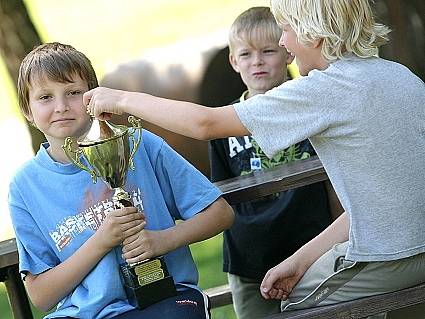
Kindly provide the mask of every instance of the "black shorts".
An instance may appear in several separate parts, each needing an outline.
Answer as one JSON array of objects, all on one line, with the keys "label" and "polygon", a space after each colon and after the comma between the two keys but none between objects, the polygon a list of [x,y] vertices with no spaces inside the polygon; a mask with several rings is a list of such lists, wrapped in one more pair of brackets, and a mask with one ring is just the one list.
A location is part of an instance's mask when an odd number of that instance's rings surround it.
[{"label": "black shorts", "polygon": [[[136,309],[129,311],[112,318],[114,319],[184,319],[211,319],[210,310],[210,304],[208,296],[196,289],[185,287],[185,290],[178,291],[176,296],[171,297],[158,302],[142,310]],[[70,317],[61,317],[57,319],[75,319]]]}]

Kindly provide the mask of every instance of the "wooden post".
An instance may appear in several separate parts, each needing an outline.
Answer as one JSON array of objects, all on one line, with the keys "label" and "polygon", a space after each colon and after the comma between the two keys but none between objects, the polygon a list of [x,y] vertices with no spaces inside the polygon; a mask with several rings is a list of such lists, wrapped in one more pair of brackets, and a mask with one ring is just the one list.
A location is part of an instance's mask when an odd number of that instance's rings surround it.
[{"label": "wooden post", "polygon": [[5,276],[4,281],[7,291],[9,301],[12,311],[13,315],[15,319],[32,319],[33,317],[29,301],[27,297],[25,289],[18,269],[18,265],[8,266],[5,272]]}]

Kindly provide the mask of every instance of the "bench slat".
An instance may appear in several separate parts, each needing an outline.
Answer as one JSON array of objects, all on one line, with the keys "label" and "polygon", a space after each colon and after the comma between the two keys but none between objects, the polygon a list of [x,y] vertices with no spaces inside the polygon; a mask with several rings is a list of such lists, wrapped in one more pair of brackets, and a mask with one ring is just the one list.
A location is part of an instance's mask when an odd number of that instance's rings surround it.
[{"label": "bench slat", "polygon": [[209,296],[211,304],[211,308],[217,308],[223,306],[228,305],[233,303],[231,290],[228,284],[220,286],[211,288],[204,290],[204,294],[205,293]]},{"label": "bench slat", "polygon": [[359,299],[328,306],[312,308],[303,310],[288,311],[283,313],[267,317],[267,319],[284,319],[288,318],[297,319],[326,319],[330,318],[341,319],[354,319],[361,318],[389,311],[403,308],[423,303],[425,302],[425,283],[417,286],[393,292]]}]

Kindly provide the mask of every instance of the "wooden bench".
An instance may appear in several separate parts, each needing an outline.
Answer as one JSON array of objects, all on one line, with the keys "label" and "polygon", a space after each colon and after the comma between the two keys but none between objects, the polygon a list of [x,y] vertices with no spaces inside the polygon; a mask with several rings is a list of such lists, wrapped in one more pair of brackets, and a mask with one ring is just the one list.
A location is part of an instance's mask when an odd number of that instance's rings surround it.
[{"label": "wooden bench", "polygon": [[[425,303],[425,283],[417,286],[393,292],[354,300],[333,305],[313,308],[302,310],[289,311],[279,314],[267,317],[267,319],[284,319],[288,318],[297,319],[326,319],[330,318],[337,319],[351,319],[364,318],[368,316],[374,315],[389,311],[400,309],[411,306]],[[425,319],[425,314],[422,315]]]},{"label": "wooden bench", "polygon": [[[420,304],[425,304],[425,283],[417,286],[394,292],[359,299],[328,306],[319,307],[302,310],[288,311],[267,317],[266,319],[326,319],[330,318],[339,319],[354,319],[361,318],[385,312],[404,308]],[[211,288],[204,291],[210,298],[212,308],[215,308],[227,305],[232,304],[232,295],[228,285],[222,285],[222,286]]]},{"label": "wooden bench", "polygon": [[12,239],[0,242],[0,281],[5,283],[10,305],[15,319],[29,319],[33,318],[28,298],[20,275],[18,269],[18,257],[16,243],[15,239]]}]

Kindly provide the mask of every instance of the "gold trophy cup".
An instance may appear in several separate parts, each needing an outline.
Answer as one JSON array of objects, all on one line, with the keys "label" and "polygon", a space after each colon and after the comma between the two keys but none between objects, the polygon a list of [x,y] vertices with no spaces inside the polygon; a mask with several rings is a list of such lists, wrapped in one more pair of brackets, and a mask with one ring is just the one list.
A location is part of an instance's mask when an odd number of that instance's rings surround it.
[{"label": "gold trophy cup", "polygon": [[[127,120],[132,124],[131,128],[121,125],[115,125],[106,121],[101,121],[94,119],[90,130],[84,138],[76,141],[70,137],[66,138],[62,148],[71,162],[91,175],[93,183],[97,183],[97,177],[101,178],[114,192],[112,200],[115,208],[127,207],[132,205],[129,193],[123,189],[126,179],[128,168],[135,170],[133,159],[141,140],[142,129],[140,120],[130,116]],[[124,285],[130,304],[140,309],[145,308],[154,303],[166,298],[176,295],[176,289],[172,276],[170,276],[163,256],[133,264],[124,263],[120,265],[121,271],[124,281]],[[89,165],[82,164],[83,157]],[[134,145],[130,151],[130,139]],[[138,138],[134,138],[137,130],[139,131]]]}]

